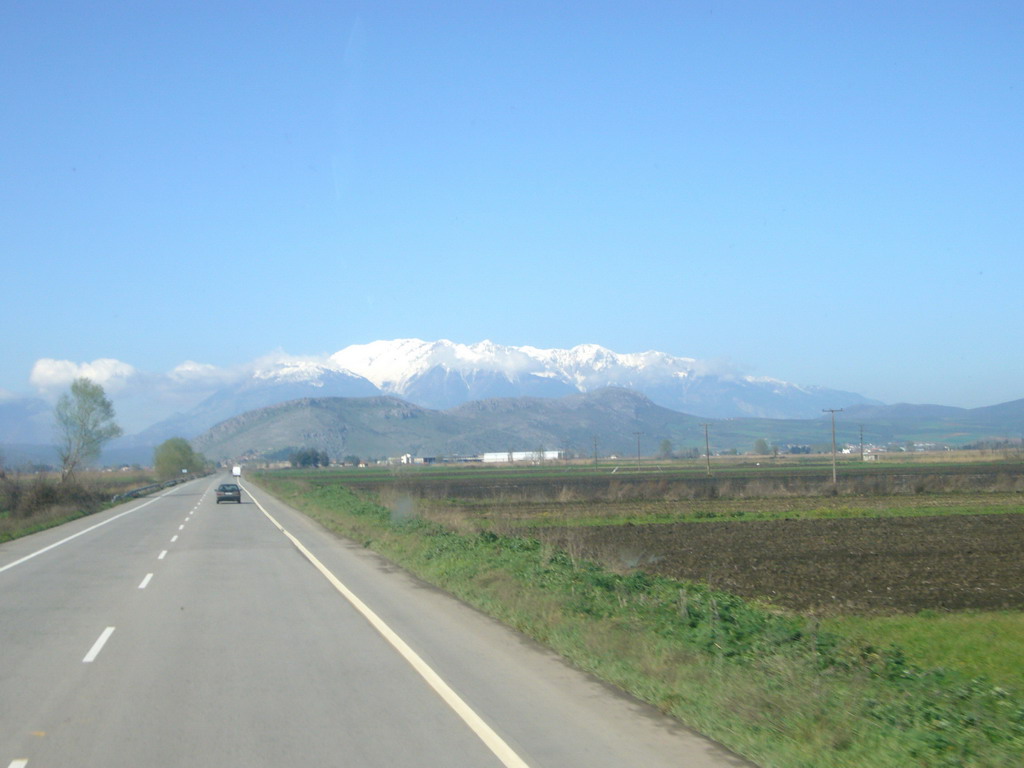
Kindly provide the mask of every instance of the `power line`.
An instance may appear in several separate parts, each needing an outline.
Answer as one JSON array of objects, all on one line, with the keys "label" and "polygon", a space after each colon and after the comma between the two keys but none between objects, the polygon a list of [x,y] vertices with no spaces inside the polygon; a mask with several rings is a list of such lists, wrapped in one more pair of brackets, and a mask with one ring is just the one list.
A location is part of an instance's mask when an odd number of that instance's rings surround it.
[{"label": "power line", "polygon": [[710,455],[709,442],[708,429],[711,424],[705,423],[700,425],[704,428],[705,435],[706,451],[705,453],[706,459],[707,474],[710,478],[711,474]]},{"label": "power line", "polygon": [[842,414],[844,409],[838,408],[823,408],[820,412],[833,415],[833,486],[839,485],[839,480],[836,475],[836,414]]}]

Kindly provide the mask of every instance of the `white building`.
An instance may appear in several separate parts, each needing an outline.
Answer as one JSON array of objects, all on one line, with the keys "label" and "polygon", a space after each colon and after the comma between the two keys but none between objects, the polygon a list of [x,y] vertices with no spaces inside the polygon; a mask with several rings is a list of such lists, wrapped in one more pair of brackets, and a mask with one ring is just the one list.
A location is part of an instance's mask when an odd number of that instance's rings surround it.
[{"label": "white building", "polygon": [[557,450],[544,450],[542,451],[522,451],[488,452],[483,454],[482,459],[483,463],[495,463],[525,461],[531,462],[557,460],[563,458],[563,451]]}]

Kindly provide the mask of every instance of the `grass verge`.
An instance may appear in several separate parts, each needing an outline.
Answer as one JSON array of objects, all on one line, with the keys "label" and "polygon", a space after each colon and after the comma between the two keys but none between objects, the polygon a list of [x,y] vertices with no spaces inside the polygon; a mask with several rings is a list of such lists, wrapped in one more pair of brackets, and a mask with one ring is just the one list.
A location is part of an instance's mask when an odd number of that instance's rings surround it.
[{"label": "grass verge", "polygon": [[26,536],[61,525],[92,513],[92,510],[57,507],[33,515],[30,519],[24,520],[13,518],[7,513],[0,513],[0,543]]},{"label": "grass verge", "polygon": [[38,474],[24,476],[0,474],[0,543],[36,533],[106,509],[113,505],[111,498],[116,494],[153,483],[152,477],[144,473],[115,473],[89,472],[73,482],[63,483],[54,475]]},{"label": "grass verge", "polygon": [[986,677],[1018,691],[1024,691],[1024,667],[1021,656],[1021,644],[1024,637],[1024,613],[1017,611],[968,611],[949,613],[926,610],[914,615],[870,616],[837,616],[824,621],[822,626],[858,642],[894,645],[904,649],[908,659],[921,666],[951,669],[973,677]]},{"label": "grass verge", "polygon": [[838,634],[803,618],[785,615],[704,586],[642,573],[614,574],[531,539],[486,532],[461,534],[413,515],[399,515],[339,485],[310,486],[299,478],[265,475],[253,478],[276,495],[337,532],[370,547],[423,578],[554,649],[580,667],[649,702],[763,766],[831,768],[873,766],[1017,766],[1024,751],[1024,700],[1015,692],[959,670],[914,665],[898,646],[850,645]]}]

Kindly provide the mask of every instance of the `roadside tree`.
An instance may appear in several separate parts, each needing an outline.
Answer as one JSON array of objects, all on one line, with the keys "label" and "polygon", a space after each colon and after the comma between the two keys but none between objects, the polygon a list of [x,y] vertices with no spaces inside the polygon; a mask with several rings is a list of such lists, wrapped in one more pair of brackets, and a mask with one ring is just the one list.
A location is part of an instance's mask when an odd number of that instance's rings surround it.
[{"label": "roadside tree", "polygon": [[62,464],[62,483],[74,477],[75,470],[99,458],[103,445],[122,434],[122,429],[114,420],[115,416],[113,407],[101,386],[83,377],[75,379],[68,393],[62,394],[57,403],[55,410],[59,456]]},{"label": "roadside tree", "polygon": [[154,450],[154,467],[158,478],[164,480],[180,476],[183,469],[188,473],[201,473],[206,467],[207,463],[205,457],[194,450],[186,439],[178,437],[167,439]]},{"label": "roadside tree", "polygon": [[328,455],[325,451],[321,451],[311,448],[304,448],[297,451],[293,452],[289,458],[292,467],[301,467],[305,468],[322,466],[327,467],[330,463],[330,459]]}]

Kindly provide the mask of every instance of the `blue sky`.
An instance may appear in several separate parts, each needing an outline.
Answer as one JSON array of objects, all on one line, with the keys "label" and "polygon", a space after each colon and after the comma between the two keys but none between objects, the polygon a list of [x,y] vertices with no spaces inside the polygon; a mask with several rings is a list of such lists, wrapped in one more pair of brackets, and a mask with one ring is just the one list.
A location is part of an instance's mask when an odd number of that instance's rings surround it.
[{"label": "blue sky", "polygon": [[658,351],[720,362],[744,373],[850,390],[885,401],[981,406],[1024,397],[1024,185],[1024,12],[1018,2],[620,2],[512,3],[178,2],[10,2],[0,7],[0,178],[0,243],[4,264],[0,389],[30,394],[29,372],[40,357],[82,363],[108,357],[157,374],[188,360],[232,367],[279,349],[294,355],[329,354],[351,344],[403,337],[555,347],[597,343],[619,352]]}]

